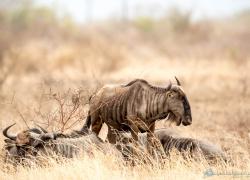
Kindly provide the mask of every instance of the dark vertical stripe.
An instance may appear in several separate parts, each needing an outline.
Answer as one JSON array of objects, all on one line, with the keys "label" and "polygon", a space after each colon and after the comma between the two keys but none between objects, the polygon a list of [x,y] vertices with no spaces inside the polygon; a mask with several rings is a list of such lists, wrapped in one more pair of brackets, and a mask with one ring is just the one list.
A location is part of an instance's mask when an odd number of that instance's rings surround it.
[{"label": "dark vertical stripe", "polygon": [[163,109],[165,109],[167,105],[167,96],[168,95],[164,94],[163,101]]},{"label": "dark vertical stripe", "polygon": [[147,120],[150,116],[149,113],[150,105],[149,107],[151,98],[150,94],[150,91],[148,90],[147,89],[146,100],[146,118]]},{"label": "dark vertical stripe", "polygon": [[150,97],[151,97],[149,105],[149,116],[152,117],[152,110],[153,104],[152,106],[154,99],[154,93],[151,93]]},{"label": "dark vertical stripe", "polygon": [[153,104],[153,106],[151,110],[152,117],[155,116],[155,112],[156,106],[155,108],[156,100],[156,96],[157,98],[156,93],[154,93],[153,100],[152,106]]},{"label": "dark vertical stripe", "polygon": [[110,107],[112,110],[112,120],[117,122],[116,113],[116,109],[118,108],[117,105],[118,105],[117,96],[114,96],[112,102],[111,107]]},{"label": "dark vertical stripe", "polygon": [[160,104],[159,100],[160,94],[157,93],[156,96],[156,110],[157,116],[159,113],[159,102]]},{"label": "dark vertical stripe", "polygon": [[114,102],[113,96],[109,101],[108,105],[107,103],[108,115],[108,119],[105,120],[109,120],[108,121],[113,119],[112,115],[113,117],[113,112],[112,114],[113,110],[113,100]]},{"label": "dark vertical stripe", "polygon": [[109,116],[109,110],[107,105],[103,106],[103,108],[101,109],[102,113],[103,111],[105,115],[104,118],[103,116],[104,120],[108,120]]},{"label": "dark vertical stripe", "polygon": [[122,95],[124,96],[121,96],[120,112],[120,121],[121,119],[120,123],[122,123],[124,121],[125,117],[125,112],[124,107],[126,106],[125,103],[126,94],[126,93]]},{"label": "dark vertical stripe", "polygon": [[120,123],[121,121],[122,116],[121,115],[121,111],[122,113],[121,109],[122,97],[121,99],[122,95],[120,94],[119,93],[117,101],[116,116],[117,120],[116,121]]},{"label": "dark vertical stripe", "polygon": [[140,88],[140,91],[138,91],[138,95],[136,99],[136,113],[137,111],[136,115],[140,118],[143,118],[144,115],[142,111],[142,114],[140,114],[141,112],[140,113],[138,108],[142,106],[144,104],[141,104],[146,102],[143,102],[144,90],[143,88]]},{"label": "dark vertical stripe", "polygon": [[128,98],[130,97],[128,97],[130,93],[129,90],[127,93],[126,91],[126,95],[123,97],[122,110],[122,114],[123,118],[127,118],[127,114],[128,102]]},{"label": "dark vertical stripe", "polygon": [[132,115],[135,115],[135,110],[136,104],[135,106],[136,101],[136,97],[137,93],[135,93],[139,91],[141,87],[137,85],[138,86],[136,86],[132,89],[132,93],[131,100],[132,98],[131,103],[131,111]]},{"label": "dark vertical stripe", "polygon": [[160,95],[159,103],[160,113],[164,113],[164,105],[163,107],[164,101],[164,95],[162,92]]}]

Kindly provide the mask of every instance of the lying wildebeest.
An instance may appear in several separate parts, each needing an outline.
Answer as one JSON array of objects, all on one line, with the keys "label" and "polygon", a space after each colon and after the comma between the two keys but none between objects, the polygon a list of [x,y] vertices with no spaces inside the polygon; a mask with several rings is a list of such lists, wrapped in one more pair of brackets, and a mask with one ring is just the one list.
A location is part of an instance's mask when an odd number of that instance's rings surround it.
[{"label": "lying wildebeest", "polygon": [[[227,159],[225,154],[220,147],[208,142],[191,138],[182,137],[175,132],[169,129],[165,128],[161,129],[159,129],[155,130],[154,134],[156,138],[160,141],[165,153],[169,156],[172,150],[176,150],[181,153],[185,156],[187,155],[191,157],[196,158],[203,157],[208,160],[212,160],[221,159],[227,162]],[[127,144],[134,140],[131,138],[130,134],[126,133],[119,133],[118,137],[119,139],[118,140],[123,144]],[[145,133],[143,133],[139,135],[139,144],[145,147],[147,144],[147,137]]]},{"label": "lying wildebeest", "polygon": [[[93,133],[87,135],[80,131],[74,131],[69,134],[65,134],[49,133],[45,130],[41,128],[34,128],[18,133],[17,136],[9,135],[8,131],[12,125],[4,129],[3,133],[8,139],[5,140],[6,143],[5,148],[7,152],[7,159],[18,161],[25,158],[34,157],[38,155],[50,155],[50,153],[55,153],[58,155],[63,156],[67,158],[71,158],[78,155],[82,152],[87,152],[91,153],[93,149],[90,147],[96,146],[100,150],[105,153],[112,153],[117,156],[121,157],[121,155],[113,146],[108,143],[105,143]],[[167,155],[168,155],[171,150],[175,149],[180,152],[184,153],[184,155],[190,155],[194,157],[201,155],[210,160],[212,159],[221,158],[225,159],[225,156],[222,150],[216,146],[202,141],[189,138],[180,137],[168,129],[161,129],[155,131],[155,137],[159,139]],[[123,146],[122,153],[124,157],[131,153],[132,148],[129,144],[130,140],[132,139],[130,134],[126,133],[121,133],[118,137]],[[147,137],[145,133],[139,135],[139,143],[143,146],[141,147],[146,147],[147,143]]]},{"label": "lying wildebeest", "polygon": [[5,150],[7,151],[6,158],[11,161],[18,162],[22,160],[30,157],[34,157],[38,155],[49,155],[56,154],[63,157],[70,158],[76,157],[84,153],[88,153],[92,154],[94,149],[102,152],[106,154],[110,153],[119,155],[118,151],[111,145],[103,142],[101,139],[94,134],[83,134],[79,131],[75,131],[71,134],[53,133],[49,133],[45,130],[41,128],[34,128],[27,130],[21,132],[16,135],[9,135],[8,130],[15,124],[9,126],[3,130],[3,135],[9,139],[5,139]]},{"label": "lying wildebeest", "polygon": [[178,125],[182,124],[186,126],[192,124],[192,118],[190,105],[185,93],[178,79],[176,77],[177,85],[173,85],[170,83],[167,88],[156,87],[151,85],[146,81],[141,79],[137,79],[125,85],[107,85],[103,87],[94,95],[90,98],[90,107],[86,121],[82,129],[89,129],[92,124],[92,131],[98,135],[104,122],[107,124],[109,130],[108,133],[108,139],[110,143],[115,144],[116,142],[116,136],[113,132],[112,129],[119,131],[130,131],[135,141],[138,141],[138,132],[147,132],[147,138],[148,142],[152,142],[153,137],[153,133],[155,129],[155,122],[160,119],[164,119],[169,115],[172,120]]}]

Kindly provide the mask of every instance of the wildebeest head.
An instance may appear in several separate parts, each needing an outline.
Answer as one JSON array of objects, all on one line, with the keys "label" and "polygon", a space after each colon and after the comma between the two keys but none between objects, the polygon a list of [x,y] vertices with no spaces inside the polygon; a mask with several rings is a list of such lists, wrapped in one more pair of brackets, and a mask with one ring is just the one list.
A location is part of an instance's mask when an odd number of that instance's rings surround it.
[{"label": "wildebeest head", "polygon": [[170,113],[170,118],[174,120],[178,126],[182,123],[185,126],[190,125],[192,122],[191,108],[189,102],[183,89],[181,86],[180,82],[175,76],[176,82],[177,80],[177,85],[174,85],[170,84],[169,89],[168,93],[167,91],[167,96],[168,106]]},{"label": "wildebeest head", "polygon": [[36,155],[38,149],[43,147],[45,141],[55,139],[56,135],[53,133],[48,133],[43,129],[34,128],[27,130],[21,132],[16,135],[12,135],[8,133],[8,131],[11,127],[15,125],[14,123],[3,130],[3,135],[8,138],[6,139],[5,140],[5,149],[7,152],[8,157],[12,159],[12,160],[16,160],[18,161],[29,156],[30,155]]}]

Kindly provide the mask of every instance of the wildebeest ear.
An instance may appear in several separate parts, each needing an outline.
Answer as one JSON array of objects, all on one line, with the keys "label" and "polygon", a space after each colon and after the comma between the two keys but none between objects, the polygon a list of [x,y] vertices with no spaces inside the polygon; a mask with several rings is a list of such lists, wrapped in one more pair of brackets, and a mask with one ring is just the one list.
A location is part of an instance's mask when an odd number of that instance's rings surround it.
[{"label": "wildebeest ear", "polygon": [[43,133],[40,129],[36,128],[31,128],[33,129],[29,129],[29,132],[37,133],[38,134],[42,134]]},{"label": "wildebeest ear", "polygon": [[17,134],[16,141],[16,143],[20,145],[29,144],[29,143],[31,139],[30,133],[28,131],[24,131],[22,132]]},{"label": "wildebeest ear", "polygon": [[4,142],[7,143],[12,144],[16,142],[10,139],[4,139]]},{"label": "wildebeest ear", "polygon": [[42,144],[47,141],[55,139],[55,135],[52,133],[45,133],[47,134],[43,134],[36,138],[32,139],[31,147],[32,145],[32,147],[36,147]]},{"label": "wildebeest ear", "polygon": [[43,133],[48,133],[48,131],[44,129],[44,128],[37,124],[35,125],[37,126],[41,129]]},{"label": "wildebeest ear", "polygon": [[55,137],[54,133],[48,133],[41,135],[41,137],[40,137],[42,141],[52,140],[56,139],[56,135]]}]

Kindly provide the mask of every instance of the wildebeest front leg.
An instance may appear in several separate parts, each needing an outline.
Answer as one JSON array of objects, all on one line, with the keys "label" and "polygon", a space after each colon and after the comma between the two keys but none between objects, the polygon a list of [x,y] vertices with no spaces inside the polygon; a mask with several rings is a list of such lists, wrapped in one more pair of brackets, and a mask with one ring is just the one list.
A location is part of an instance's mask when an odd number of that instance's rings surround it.
[{"label": "wildebeest front leg", "polygon": [[136,126],[135,119],[136,118],[130,117],[127,119],[128,123],[127,123],[130,128],[130,131],[132,136],[136,143],[138,143],[138,138],[139,128]]},{"label": "wildebeest front leg", "polygon": [[153,133],[155,130],[155,123],[154,123],[149,127],[149,131],[147,133],[147,149],[149,153],[149,154],[153,155],[154,153],[154,141],[155,137]]},{"label": "wildebeest front leg", "polygon": [[161,158],[165,158],[166,157],[165,154],[164,150],[161,144],[161,143],[157,137],[155,137],[154,133],[155,127],[155,123],[154,123],[149,127],[149,131],[147,133],[147,147],[149,154],[153,156],[154,157],[158,157],[159,154]]},{"label": "wildebeest front leg", "polygon": [[141,149],[139,148],[138,137],[138,133],[140,132],[138,127],[136,125],[135,120],[137,120],[131,117],[126,121],[129,123],[127,123],[130,128],[130,130],[132,137],[134,141],[135,146],[133,148],[132,146],[131,153],[132,157],[135,156],[133,157],[138,157],[138,149]]}]

